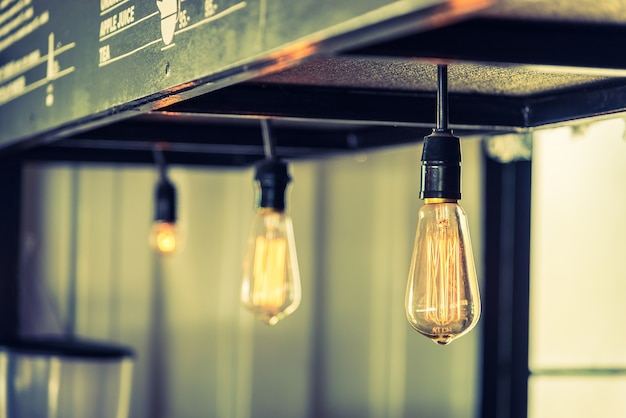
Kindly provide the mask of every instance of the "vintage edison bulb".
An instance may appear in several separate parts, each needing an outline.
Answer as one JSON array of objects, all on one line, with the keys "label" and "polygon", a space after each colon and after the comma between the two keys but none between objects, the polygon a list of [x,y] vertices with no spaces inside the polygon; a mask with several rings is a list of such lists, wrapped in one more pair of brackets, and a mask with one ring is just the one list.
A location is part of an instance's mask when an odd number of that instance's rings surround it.
[{"label": "vintage edison bulb", "polygon": [[164,255],[176,253],[181,250],[181,235],[179,227],[177,226],[175,222],[155,221],[152,225],[150,232],[150,245],[159,253]]},{"label": "vintage edison bulb", "polygon": [[406,313],[408,321],[415,330],[439,344],[444,345],[470,331],[478,321],[481,309],[478,284],[471,246],[467,218],[462,208],[454,200],[440,199],[426,199],[418,214],[418,224],[406,291]]},{"label": "vintage edison bulb", "polygon": [[301,298],[300,280],[291,218],[282,211],[271,208],[260,207],[254,217],[243,266],[243,278],[241,290],[241,299],[243,306],[253,313],[261,320],[270,325],[275,325],[281,319],[295,311],[299,305]]}]

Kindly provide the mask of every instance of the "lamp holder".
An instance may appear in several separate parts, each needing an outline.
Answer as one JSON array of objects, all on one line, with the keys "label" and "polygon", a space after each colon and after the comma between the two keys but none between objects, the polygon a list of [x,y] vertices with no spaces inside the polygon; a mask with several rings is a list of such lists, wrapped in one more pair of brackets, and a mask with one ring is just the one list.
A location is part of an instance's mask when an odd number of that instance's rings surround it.
[{"label": "lamp holder", "polygon": [[450,130],[439,130],[435,129],[432,133],[424,138],[421,171],[421,180],[420,199],[435,198],[439,198],[459,200],[461,197],[461,160],[460,141],[458,137],[454,136]]},{"label": "lamp holder", "polygon": [[154,220],[157,221],[173,223],[176,222],[177,218],[176,191],[175,186],[171,183],[167,177],[162,175],[156,185],[155,190],[155,209]]},{"label": "lamp holder", "polygon": [[285,194],[286,188],[291,179],[288,170],[287,163],[277,158],[272,157],[259,162],[256,166],[255,179],[258,183],[260,187],[260,193],[258,206],[264,208],[272,208],[281,211],[285,210]]},{"label": "lamp holder", "polygon": [[176,193],[175,187],[168,177],[167,172],[167,164],[163,152],[166,147],[166,144],[158,143],[153,149],[153,155],[159,171],[159,179],[156,185],[154,194],[155,204],[154,221],[168,222],[172,223],[176,222],[177,216]]}]

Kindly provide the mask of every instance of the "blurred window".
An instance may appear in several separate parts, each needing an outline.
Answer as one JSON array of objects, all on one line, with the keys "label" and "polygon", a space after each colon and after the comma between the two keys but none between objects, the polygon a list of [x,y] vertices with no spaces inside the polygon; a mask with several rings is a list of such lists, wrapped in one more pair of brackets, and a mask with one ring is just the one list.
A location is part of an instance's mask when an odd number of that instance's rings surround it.
[{"label": "blurred window", "polygon": [[626,147],[623,118],[591,123],[581,128],[558,128],[536,132],[533,144],[533,159],[529,363],[531,375],[529,382],[529,418],[601,416],[605,418],[626,416],[626,290],[626,274],[624,268],[626,257],[626,186]]}]

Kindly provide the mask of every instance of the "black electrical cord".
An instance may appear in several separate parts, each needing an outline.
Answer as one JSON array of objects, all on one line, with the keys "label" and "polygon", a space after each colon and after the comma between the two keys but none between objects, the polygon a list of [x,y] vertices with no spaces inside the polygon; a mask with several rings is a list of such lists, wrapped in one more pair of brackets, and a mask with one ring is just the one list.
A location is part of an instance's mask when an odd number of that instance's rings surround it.
[{"label": "black electrical cord", "polygon": [[436,129],[440,131],[444,131],[448,130],[448,76],[447,65],[437,65],[437,118]]},{"label": "black electrical cord", "polygon": [[266,119],[262,119],[261,122],[262,136],[263,140],[265,157],[271,159],[275,157],[275,151],[274,142],[270,126],[270,121]]}]

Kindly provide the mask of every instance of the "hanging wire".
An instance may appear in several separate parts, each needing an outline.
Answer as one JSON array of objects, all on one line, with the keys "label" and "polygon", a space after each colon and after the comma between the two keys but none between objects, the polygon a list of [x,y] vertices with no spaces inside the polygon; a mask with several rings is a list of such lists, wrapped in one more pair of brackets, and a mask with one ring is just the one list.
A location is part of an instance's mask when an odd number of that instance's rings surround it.
[{"label": "hanging wire", "polygon": [[437,66],[437,106],[437,114],[436,129],[440,131],[448,130],[448,76],[447,65],[441,65]]},{"label": "hanging wire", "polygon": [[153,149],[153,157],[157,166],[159,170],[160,176],[162,178],[167,178],[167,167],[163,151],[165,147],[163,143],[157,143]]},{"label": "hanging wire", "polygon": [[270,123],[268,119],[261,119],[261,126],[265,157],[268,159],[271,159],[275,157],[275,151],[274,142],[271,133]]}]

